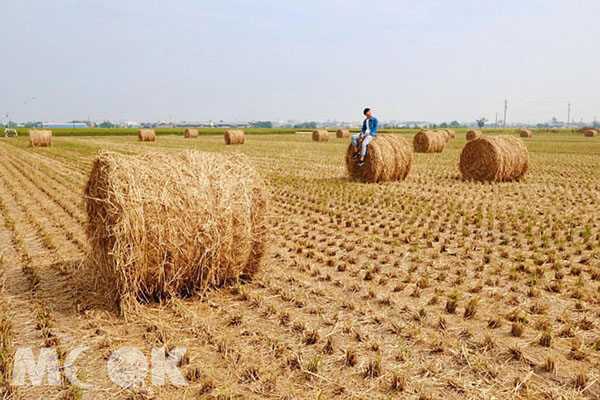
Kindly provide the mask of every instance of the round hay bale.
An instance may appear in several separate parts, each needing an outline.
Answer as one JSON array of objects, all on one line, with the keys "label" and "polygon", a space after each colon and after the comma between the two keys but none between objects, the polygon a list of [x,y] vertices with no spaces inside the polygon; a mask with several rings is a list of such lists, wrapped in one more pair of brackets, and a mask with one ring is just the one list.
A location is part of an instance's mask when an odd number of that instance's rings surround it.
[{"label": "round hay bale", "polygon": [[482,135],[481,131],[477,130],[469,130],[466,134],[466,140],[468,141],[472,140],[476,138],[482,137]]},{"label": "round hay bale", "polygon": [[434,130],[434,132],[439,132],[437,133],[441,134],[444,139],[446,143],[450,140],[450,136],[448,132],[445,130]]},{"label": "round hay bale", "polygon": [[329,139],[329,132],[326,130],[314,130],[312,133],[312,140],[315,141],[328,141]]},{"label": "round hay bale", "polygon": [[371,142],[368,146],[364,165],[360,166],[357,165],[358,161],[352,158],[353,149],[351,144],[349,145],[346,156],[346,163],[348,174],[352,179],[364,182],[380,182],[400,180],[404,180],[410,171],[412,163],[412,150],[409,144],[403,137],[396,135],[390,135],[378,134]]},{"label": "round hay bale", "polygon": [[184,138],[198,138],[198,130],[193,128],[186,128],[184,132]]},{"label": "round hay bale", "polygon": [[597,136],[597,131],[592,129],[591,129],[584,131],[584,136],[587,137],[593,137]]},{"label": "round hay bale", "polygon": [[245,134],[244,130],[226,130],[224,133],[225,144],[229,145],[240,144],[244,144],[245,142]]},{"label": "round hay bale", "polygon": [[110,288],[124,313],[136,308],[139,303],[177,295],[203,294],[210,288],[256,272],[265,249],[268,233],[266,215],[268,203],[268,194],[260,177],[247,157],[242,154],[219,154],[190,151],[175,153],[152,153],[130,156],[103,150],[94,162],[85,190],[85,205],[88,217],[87,234],[91,247],[91,271],[98,284]]},{"label": "round hay bale", "polygon": [[520,137],[525,138],[531,138],[532,136],[532,132],[531,130],[523,129],[521,130],[519,130]]},{"label": "round hay bale", "polygon": [[451,129],[446,129],[445,131],[447,132],[450,138],[455,138],[456,135],[455,130]]},{"label": "round hay bale", "polygon": [[52,130],[40,130],[32,129],[28,131],[29,139],[29,147],[52,147]]},{"label": "round hay bale", "polygon": [[349,138],[350,136],[350,130],[346,129],[338,129],[336,132],[336,137],[339,138]]},{"label": "round hay bale", "polygon": [[491,136],[487,137],[483,136],[469,141],[462,150],[460,158],[460,170],[464,179],[471,179],[481,181],[493,181],[498,182],[515,180],[521,177],[527,172],[529,163],[528,151],[523,141],[519,138],[512,136],[505,135],[503,136]]},{"label": "round hay bale", "polygon": [[425,153],[442,152],[444,149],[446,143],[449,138],[446,132],[427,130],[421,130],[414,136],[413,141],[414,152]]},{"label": "round hay bale", "polygon": [[138,132],[138,137],[139,141],[144,141],[144,142],[148,141],[152,142],[156,140],[156,135],[154,129],[139,129]]}]

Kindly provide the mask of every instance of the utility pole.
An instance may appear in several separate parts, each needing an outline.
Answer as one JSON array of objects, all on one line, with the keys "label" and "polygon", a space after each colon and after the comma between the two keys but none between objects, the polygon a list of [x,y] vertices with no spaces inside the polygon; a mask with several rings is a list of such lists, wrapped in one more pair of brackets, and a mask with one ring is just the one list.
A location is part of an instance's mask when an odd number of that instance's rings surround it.
[{"label": "utility pole", "polygon": [[568,110],[567,125],[567,129],[569,129],[570,125],[570,116],[571,104],[569,100],[568,105]]},{"label": "utility pole", "polygon": [[505,99],[504,104],[504,112],[503,129],[503,133],[507,132],[506,131],[506,124],[507,106],[508,104],[507,99]]},{"label": "utility pole", "polygon": [[495,118],[495,126],[494,130],[497,131],[498,123],[498,114],[496,111]]},{"label": "utility pole", "polygon": [[593,123],[593,128],[597,127],[596,126],[596,116],[594,116]]}]

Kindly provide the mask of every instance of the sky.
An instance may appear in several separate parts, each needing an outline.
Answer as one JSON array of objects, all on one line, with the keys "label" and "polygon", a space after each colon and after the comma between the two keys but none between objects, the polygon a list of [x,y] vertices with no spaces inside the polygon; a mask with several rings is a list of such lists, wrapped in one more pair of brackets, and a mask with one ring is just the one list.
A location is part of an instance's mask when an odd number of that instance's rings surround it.
[{"label": "sky", "polygon": [[497,112],[501,119],[504,99],[508,99],[508,121],[533,122],[567,118],[567,102],[572,102],[572,118],[577,121],[600,118],[599,74],[600,56],[600,0],[367,0],[212,0],[0,0],[0,121],[66,121],[74,119],[156,121],[247,120],[361,120],[363,107],[369,106],[381,120],[472,121],[483,116],[493,121]]}]

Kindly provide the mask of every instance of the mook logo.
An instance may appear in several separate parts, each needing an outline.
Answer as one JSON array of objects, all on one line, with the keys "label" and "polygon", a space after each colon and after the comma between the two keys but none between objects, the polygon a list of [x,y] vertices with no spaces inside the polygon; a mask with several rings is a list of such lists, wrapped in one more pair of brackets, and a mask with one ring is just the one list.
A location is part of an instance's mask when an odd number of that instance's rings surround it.
[{"label": "mook logo", "polygon": [[[131,388],[142,384],[151,370],[151,383],[156,386],[163,386],[168,379],[174,386],[187,386],[187,382],[181,373],[178,366],[188,348],[175,348],[169,351],[169,355],[165,355],[165,348],[152,348],[150,363],[143,352],[133,347],[121,347],[112,353],[107,361],[107,373],[112,382],[124,388]],[[62,385],[58,356],[55,348],[41,348],[36,361],[32,348],[18,348],[15,352],[11,384],[15,386],[40,386],[44,384],[44,379],[47,375],[46,386],[58,386]],[[87,345],[72,350],[65,358],[63,368],[64,374],[70,383],[83,389],[88,389],[93,386],[77,378],[77,368],[75,364],[78,357],[83,353],[91,349]]]}]

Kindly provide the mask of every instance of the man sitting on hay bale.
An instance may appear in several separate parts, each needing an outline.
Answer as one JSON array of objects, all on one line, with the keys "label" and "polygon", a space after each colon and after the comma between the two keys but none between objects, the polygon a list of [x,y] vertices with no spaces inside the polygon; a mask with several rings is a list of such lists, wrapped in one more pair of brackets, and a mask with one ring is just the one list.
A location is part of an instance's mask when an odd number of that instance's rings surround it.
[{"label": "man sitting on hay bale", "polygon": [[[370,108],[365,108],[363,112],[366,118],[363,122],[361,132],[360,134],[353,135],[351,139],[353,148],[353,153],[352,158],[356,159],[360,156],[358,166],[363,166],[368,144],[377,136],[378,122],[377,118],[373,117]],[[358,146],[362,146],[359,153]]]}]

